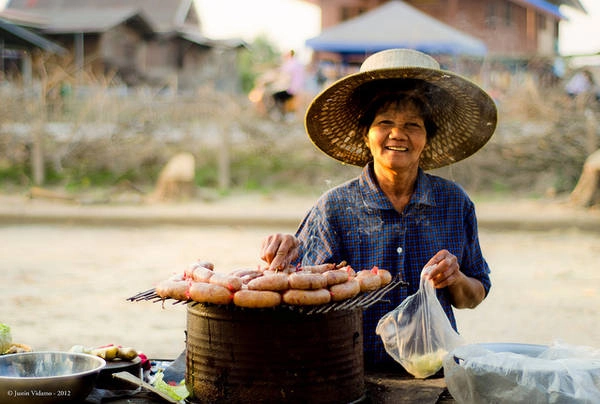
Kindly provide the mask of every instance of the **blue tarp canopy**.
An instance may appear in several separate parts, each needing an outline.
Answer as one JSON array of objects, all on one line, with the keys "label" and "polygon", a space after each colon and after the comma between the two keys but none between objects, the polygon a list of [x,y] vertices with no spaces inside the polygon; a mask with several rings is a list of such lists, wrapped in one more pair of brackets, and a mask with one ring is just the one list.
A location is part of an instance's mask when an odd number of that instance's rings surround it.
[{"label": "blue tarp canopy", "polygon": [[560,7],[547,1],[543,0],[520,0],[515,2],[519,3],[519,2],[530,5],[540,10],[550,14],[560,19],[567,19],[560,11]]},{"label": "blue tarp canopy", "polygon": [[342,53],[367,54],[390,48],[409,48],[432,54],[483,56],[488,52],[484,42],[437,20],[430,16],[401,1],[395,0],[386,3],[370,11],[325,30],[318,36],[307,40],[306,45],[316,51],[324,51]]}]

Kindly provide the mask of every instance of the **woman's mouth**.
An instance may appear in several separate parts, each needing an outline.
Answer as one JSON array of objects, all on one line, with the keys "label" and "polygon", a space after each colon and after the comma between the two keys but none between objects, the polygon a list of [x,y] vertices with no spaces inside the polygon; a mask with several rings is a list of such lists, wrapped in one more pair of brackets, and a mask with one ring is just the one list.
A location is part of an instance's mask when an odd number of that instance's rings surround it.
[{"label": "woman's mouth", "polygon": [[403,146],[386,146],[385,148],[388,150],[395,151],[404,152],[408,151],[408,148]]}]

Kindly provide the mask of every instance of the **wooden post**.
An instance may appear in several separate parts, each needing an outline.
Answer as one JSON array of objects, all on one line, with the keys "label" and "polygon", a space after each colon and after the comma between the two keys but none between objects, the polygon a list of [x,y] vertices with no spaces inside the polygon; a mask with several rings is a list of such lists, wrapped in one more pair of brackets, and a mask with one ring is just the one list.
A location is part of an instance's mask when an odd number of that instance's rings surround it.
[{"label": "wooden post", "polygon": [[32,128],[33,130],[33,136],[31,158],[33,181],[35,185],[40,186],[44,184],[45,180],[45,170],[44,149],[43,145],[44,141],[44,137],[43,133],[44,129],[44,123],[40,117],[40,122],[35,124]]},{"label": "wooden post", "polygon": [[229,131],[231,130],[230,125],[225,125],[221,124],[221,134],[220,138],[221,142],[221,147],[219,148],[218,163],[218,185],[220,191],[227,191],[230,186],[230,138]]},{"label": "wooden post", "polygon": [[570,196],[570,203],[576,206],[583,207],[589,207],[600,203],[600,149],[598,149],[587,158],[580,177],[576,186]]},{"label": "wooden post", "polygon": [[598,123],[598,119],[595,113],[591,109],[586,109],[585,113],[586,123],[586,150],[588,155],[592,154],[596,150],[600,147],[598,140],[599,135],[598,134],[599,129]]},{"label": "wooden post", "polygon": [[[47,121],[47,105],[48,79],[46,75],[42,74],[41,77],[41,83],[39,103],[33,102],[31,107],[34,112],[33,115],[38,117],[33,119],[34,124],[32,128],[33,132],[31,158],[33,182],[37,186],[43,185],[45,181],[45,159],[44,155],[45,129]],[[45,72],[45,70],[41,68],[41,72]]]}]

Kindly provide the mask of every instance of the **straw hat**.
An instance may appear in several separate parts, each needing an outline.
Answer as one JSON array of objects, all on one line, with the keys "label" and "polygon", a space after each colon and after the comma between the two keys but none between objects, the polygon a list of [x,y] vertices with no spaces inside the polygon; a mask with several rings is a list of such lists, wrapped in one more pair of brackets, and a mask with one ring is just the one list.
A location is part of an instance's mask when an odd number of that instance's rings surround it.
[{"label": "straw hat", "polygon": [[364,61],[359,72],[338,80],[314,98],[306,113],[305,124],[309,137],[318,148],[333,158],[345,163],[362,166],[373,159],[359,130],[359,120],[368,102],[378,92],[404,88],[415,85],[421,88],[433,111],[433,119],[438,128],[434,137],[429,140],[421,156],[420,166],[426,170],[442,167],[466,158],[481,148],[492,137],[497,121],[497,109],[491,97],[475,83],[452,72],[441,70],[436,60],[426,54],[408,49],[391,49],[373,54]]}]

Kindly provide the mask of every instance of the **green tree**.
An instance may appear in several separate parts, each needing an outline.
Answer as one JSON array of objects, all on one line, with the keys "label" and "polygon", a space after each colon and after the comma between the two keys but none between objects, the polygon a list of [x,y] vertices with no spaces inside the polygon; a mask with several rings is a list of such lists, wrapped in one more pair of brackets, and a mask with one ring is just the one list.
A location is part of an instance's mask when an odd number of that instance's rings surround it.
[{"label": "green tree", "polygon": [[281,58],[281,54],[276,48],[273,43],[271,43],[267,37],[261,35],[255,38],[253,42],[248,46],[246,50],[242,51],[239,58],[239,68],[242,87],[244,92],[249,93],[254,86],[256,78],[267,70],[277,66]]}]

